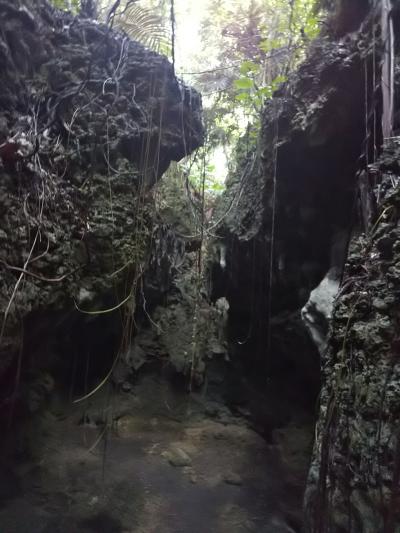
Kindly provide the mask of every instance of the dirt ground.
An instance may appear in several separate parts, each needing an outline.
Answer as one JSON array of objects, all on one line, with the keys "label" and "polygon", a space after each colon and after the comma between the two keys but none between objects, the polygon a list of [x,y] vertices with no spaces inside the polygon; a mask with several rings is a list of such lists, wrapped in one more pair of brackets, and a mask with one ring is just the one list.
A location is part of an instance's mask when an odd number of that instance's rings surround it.
[{"label": "dirt ground", "polygon": [[31,451],[30,457],[21,457],[15,466],[3,465],[0,483],[0,533],[291,533],[301,531],[301,501],[305,470],[304,449],[309,446],[309,435],[300,427],[281,429],[276,436],[278,444],[270,445],[249,427],[246,420],[232,414],[226,406],[202,397],[176,394],[169,385],[153,377],[147,377],[131,391],[110,395],[105,389],[87,401],[72,405],[61,398],[55,399],[41,415],[29,422],[20,438]]}]

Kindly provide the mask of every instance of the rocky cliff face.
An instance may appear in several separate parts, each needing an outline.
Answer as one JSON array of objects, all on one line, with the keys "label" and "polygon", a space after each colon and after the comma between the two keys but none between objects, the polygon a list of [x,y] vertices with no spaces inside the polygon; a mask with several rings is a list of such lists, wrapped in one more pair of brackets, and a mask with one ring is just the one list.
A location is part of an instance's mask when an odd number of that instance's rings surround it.
[{"label": "rocky cliff face", "polygon": [[[218,267],[214,266],[215,294],[226,293],[231,307],[231,327],[237,331],[236,340],[247,342],[235,347],[251,365],[262,366],[266,373],[278,374],[283,382],[294,379],[303,390],[318,392],[319,356],[301,325],[300,310],[306,303],[312,290],[316,288],[329,270],[336,280],[343,264],[355,199],[356,173],[366,148],[365,137],[365,91],[367,87],[367,106],[373,101],[371,86],[372,52],[369,48],[368,21],[359,30],[340,39],[325,36],[313,44],[307,60],[267,106],[262,119],[262,135],[258,146],[243,159],[236,176],[232,176],[224,202],[228,213],[222,233],[227,242],[227,267],[225,275]],[[358,27],[363,19],[363,12],[359,14]],[[373,136],[379,144],[379,131]]]},{"label": "rocky cliff face", "polygon": [[[312,47],[304,64],[276,94],[264,112],[260,144],[242,158],[236,175],[232,176],[224,202],[226,217],[221,234],[227,245],[227,268],[223,273],[217,264],[213,266],[214,295],[226,294],[230,304],[230,334],[233,351],[249,372],[258,375],[264,369],[264,387],[279,390],[270,399],[278,412],[288,402],[280,417],[269,420],[273,424],[283,424],[297,409],[301,398],[309,396],[311,411],[319,393],[319,365],[322,369],[322,393],[317,435],[306,500],[309,532],[348,532],[397,531],[399,519],[397,515],[399,482],[396,390],[398,386],[396,344],[398,324],[397,287],[397,226],[398,166],[396,141],[375,166],[369,167],[383,149],[381,68],[384,61],[381,35],[381,4],[374,8],[370,2],[335,2],[336,10],[328,22],[328,28]],[[325,344],[335,293],[340,283],[339,291],[327,350]],[[345,275],[343,269],[349,240],[363,231],[370,232],[367,237],[354,237]],[[321,359],[299,316],[302,308],[303,319],[320,348]],[[393,7],[392,17],[396,39],[399,31],[397,7]]]},{"label": "rocky cliff face", "polygon": [[400,373],[399,350],[399,203],[400,199],[399,152],[399,138],[390,141],[380,159],[372,168],[380,185],[374,191],[378,207],[377,218],[368,233],[354,238],[351,243],[342,285],[335,304],[328,346],[322,358],[323,380],[316,440],[306,496],[306,505],[310,531],[393,532],[400,528],[399,499],[399,407],[399,379]]},{"label": "rocky cliff face", "polygon": [[[72,337],[83,343],[92,335],[100,352],[109,352],[106,366],[110,367],[110,346],[117,344],[122,326],[122,303],[134,312],[136,299],[140,300],[139,281],[151,262],[161,263],[170,274],[176,266],[173,251],[155,245],[162,223],[157,217],[150,189],[172,162],[183,158],[202,143],[201,101],[198,93],[178,81],[168,60],[104,25],[57,11],[45,1],[10,1],[0,2],[2,29],[0,40],[0,266],[1,272],[0,307],[1,313],[0,374],[3,406],[7,407],[19,375],[22,356],[25,370],[41,364],[48,365],[54,355],[52,342],[43,345],[43,338],[61,328],[63,341],[64,359],[71,359]],[[186,244],[173,238],[172,249],[183,252]],[[83,336],[82,321],[87,325]]]}]

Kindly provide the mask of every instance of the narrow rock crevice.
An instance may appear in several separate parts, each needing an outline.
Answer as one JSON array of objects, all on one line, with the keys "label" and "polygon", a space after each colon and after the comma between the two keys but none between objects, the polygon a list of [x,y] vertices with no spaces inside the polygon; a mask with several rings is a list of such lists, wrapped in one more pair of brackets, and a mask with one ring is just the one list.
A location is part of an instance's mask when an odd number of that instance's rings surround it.
[{"label": "narrow rock crevice", "polygon": [[[213,237],[207,240],[190,221],[175,184],[162,179],[171,163],[192,154],[204,141],[201,95],[176,78],[172,63],[116,30],[92,20],[94,4],[89,0],[79,17],[55,9],[45,0],[0,1],[0,276],[0,428],[5,431],[0,459],[0,530],[24,533],[28,522],[34,532],[161,532],[398,533],[400,461],[399,413],[400,147],[399,53],[400,8],[388,2],[394,35],[393,52],[385,45],[381,3],[364,0],[320,1],[328,13],[320,35],[310,43],[306,58],[264,105],[258,137],[250,128],[237,144],[234,169],[213,211]],[[384,77],[394,68],[393,114],[387,108],[391,84]]]}]

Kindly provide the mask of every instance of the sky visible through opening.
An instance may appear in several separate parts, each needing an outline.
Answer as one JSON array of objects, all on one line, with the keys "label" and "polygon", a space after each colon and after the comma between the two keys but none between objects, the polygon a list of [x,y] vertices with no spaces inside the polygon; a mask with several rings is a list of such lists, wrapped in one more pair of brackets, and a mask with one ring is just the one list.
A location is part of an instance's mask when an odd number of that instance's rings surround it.
[{"label": "sky visible through opening", "polygon": [[193,65],[194,59],[201,49],[200,27],[202,19],[205,17],[208,3],[208,0],[175,0],[176,18],[176,66],[177,74],[183,77],[185,72],[191,72],[195,65]]},{"label": "sky visible through opening", "polygon": [[[192,80],[189,73],[212,69],[215,65],[215,57],[217,50],[210,49],[209,58],[209,64],[202,63],[198,65],[196,58],[202,50],[204,43],[202,43],[200,32],[202,22],[208,12],[209,0],[175,0],[176,23],[175,58],[176,74],[190,85]],[[215,180],[221,183],[225,182],[228,170],[228,162],[224,148],[221,146],[215,149],[211,157],[211,162],[215,168],[214,173]],[[203,98],[203,105],[207,107],[207,98]],[[247,0],[243,0],[235,3],[238,4],[242,3],[247,4]]]}]

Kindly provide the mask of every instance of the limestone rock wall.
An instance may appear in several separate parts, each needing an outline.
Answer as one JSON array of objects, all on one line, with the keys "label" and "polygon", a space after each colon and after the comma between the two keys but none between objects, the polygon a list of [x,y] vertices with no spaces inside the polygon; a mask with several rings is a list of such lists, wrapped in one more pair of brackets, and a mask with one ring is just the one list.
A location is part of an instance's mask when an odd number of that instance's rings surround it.
[{"label": "limestone rock wall", "polygon": [[[214,297],[225,295],[229,301],[233,351],[257,374],[262,369],[266,375],[277,377],[290,394],[294,390],[310,392],[310,400],[315,402],[319,387],[319,355],[301,324],[300,311],[307,301],[311,291],[318,286],[328,271],[338,272],[342,269],[351,225],[354,215],[358,168],[363,165],[372,145],[365,140],[366,121],[371,132],[372,118],[366,115],[365,109],[373,106],[372,76],[373,50],[371,43],[371,11],[364,19],[364,9],[353,22],[356,30],[339,37],[325,33],[311,46],[306,60],[267,104],[263,114],[261,136],[257,145],[243,155],[246,139],[242,140],[237,171],[231,177],[218,216],[226,214],[220,235],[224,239],[227,251],[225,272],[216,263],[213,267]],[[377,127],[371,136],[378,145],[381,141],[380,133]],[[380,111],[378,105],[375,117],[378,124]],[[380,49],[376,46],[376,59]]]},{"label": "limestone rock wall", "polygon": [[[280,386],[272,401],[280,410],[286,399],[290,399],[286,412],[289,417],[299,405],[294,392],[301,398],[313,390],[319,406],[316,440],[306,495],[307,533],[394,533],[400,531],[399,467],[399,371],[398,364],[399,308],[398,226],[399,178],[398,64],[400,27],[398,5],[393,2],[395,83],[394,138],[384,143],[381,129],[382,101],[381,70],[382,64],[381,3],[347,1],[328,2],[334,11],[327,28],[312,46],[305,62],[276,93],[264,111],[260,143],[245,156],[241,157],[238,171],[231,179],[225,199],[225,224],[221,232],[227,251],[227,265],[225,273],[215,263],[213,271],[215,297],[225,292],[230,304],[230,336],[235,355],[256,376],[264,372],[264,389]],[[320,356],[308,341],[298,313],[327,272],[335,272],[334,284],[341,283],[333,314],[327,348]],[[342,274],[349,241],[351,245],[343,279]],[[318,381],[320,367],[322,384],[321,397]]]},{"label": "limestone rock wall", "polygon": [[171,161],[183,158],[202,143],[203,133],[200,95],[176,79],[172,66],[165,57],[149,51],[123,34],[91,20],[57,11],[44,0],[5,0],[0,3],[2,30],[0,38],[0,303],[1,322],[0,347],[0,379],[5,373],[22,349],[23,327],[26,317],[42,313],[57,315],[60,310],[73,312],[77,306],[82,310],[96,313],[128,301],[134,309],[136,286],[148,265],[156,216],[150,188],[161,176]]},{"label": "limestone rock wall", "polygon": [[353,238],[341,289],[335,305],[328,347],[322,359],[323,381],[315,446],[306,495],[306,510],[310,532],[350,532],[355,533],[400,531],[400,432],[400,358],[399,345],[400,259],[400,222],[399,218],[400,196],[400,139],[392,140],[375,167],[380,184],[374,192],[378,201],[378,215],[368,234]]}]

